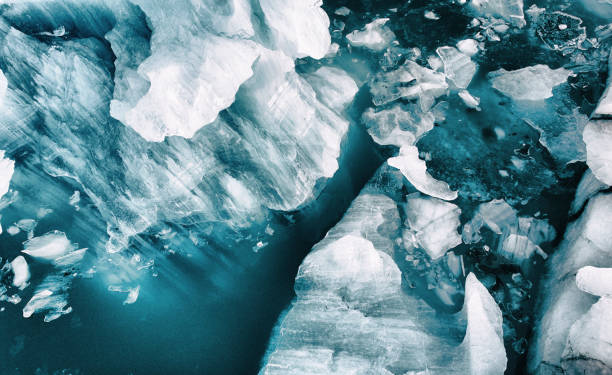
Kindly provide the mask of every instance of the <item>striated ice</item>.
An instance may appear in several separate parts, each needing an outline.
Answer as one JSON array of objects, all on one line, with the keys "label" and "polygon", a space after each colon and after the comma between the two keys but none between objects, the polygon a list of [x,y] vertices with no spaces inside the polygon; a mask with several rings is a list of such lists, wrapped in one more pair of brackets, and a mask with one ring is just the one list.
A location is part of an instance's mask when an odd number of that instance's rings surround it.
[{"label": "striated ice", "polygon": [[404,234],[404,238],[413,236],[415,247],[422,247],[432,259],[437,259],[444,255],[447,251],[461,243],[461,237],[457,231],[457,229],[460,224],[459,218],[461,211],[457,205],[438,199],[416,195],[407,196],[405,207],[408,233]]},{"label": "striated ice", "polygon": [[353,46],[358,47],[364,47],[376,51],[381,51],[388,47],[391,42],[395,39],[395,35],[388,26],[385,25],[389,19],[387,18],[379,18],[365,25],[362,30],[356,30],[349,33],[346,37]]},{"label": "striated ice", "polygon": [[14,273],[12,285],[16,287],[22,289],[26,287],[30,278],[30,273],[28,264],[23,256],[18,256],[13,260],[11,262],[11,267]]},{"label": "striated ice", "polygon": [[387,162],[389,166],[399,169],[409,182],[416,188],[423,193],[431,196],[445,200],[453,200],[457,198],[458,193],[450,189],[449,185],[445,182],[434,179],[427,171],[427,167],[425,161],[419,158],[419,152],[416,146],[404,146],[400,148],[399,155],[388,159]]},{"label": "striated ice", "polygon": [[523,0],[469,0],[469,6],[478,16],[498,17],[503,19],[513,25],[518,27],[522,27],[526,24],[523,11]]},{"label": "striated ice", "polygon": [[466,351],[471,370],[470,375],[488,375],[503,374],[506,368],[507,360],[506,353],[504,348],[502,314],[495,301],[488,291],[479,281],[474,274],[470,273],[466,278],[465,287],[465,298],[463,312],[467,319],[467,327],[465,337],[461,346],[466,347]]},{"label": "striated ice", "polygon": [[286,1],[272,0],[260,0],[260,5],[265,17],[265,21],[273,32],[277,47],[292,58],[309,56],[316,59],[323,58],[328,51],[331,43],[331,38],[329,32],[329,19],[325,11],[321,8],[322,0],[290,0]]},{"label": "striated ice", "polygon": [[5,151],[0,149],[0,199],[9,191],[10,183],[12,176],[14,172],[14,161],[11,160],[5,157]]},{"label": "striated ice", "polygon": [[32,238],[24,243],[24,249],[22,252],[36,258],[48,261],[53,261],[69,253],[74,250],[74,247],[63,232],[53,231],[43,235]]},{"label": "striated ice", "polygon": [[576,284],[580,290],[596,296],[612,296],[612,268],[603,268],[588,266],[586,266],[579,269],[576,275]]},{"label": "striated ice", "polygon": [[441,60],[443,61],[445,74],[450,81],[459,89],[464,89],[468,87],[477,69],[477,65],[473,62],[469,56],[450,46],[436,48],[436,53],[439,55]]},{"label": "striated ice", "polygon": [[524,100],[535,101],[544,100],[553,96],[552,89],[557,86],[566,82],[569,76],[573,75],[572,72],[563,68],[551,69],[548,66],[539,64],[534,66],[523,68],[517,70],[509,71],[502,69],[489,73],[489,78],[493,87],[497,90],[515,100]]}]

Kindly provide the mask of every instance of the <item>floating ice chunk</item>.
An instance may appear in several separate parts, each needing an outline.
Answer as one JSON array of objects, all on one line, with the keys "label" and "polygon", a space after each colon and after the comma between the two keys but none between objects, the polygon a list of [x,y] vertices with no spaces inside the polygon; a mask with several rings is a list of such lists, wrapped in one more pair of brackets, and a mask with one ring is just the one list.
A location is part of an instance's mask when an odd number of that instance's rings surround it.
[{"label": "floating ice chunk", "polygon": [[351,13],[350,9],[344,6],[340,7],[341,8],[336,9],[334,13],[337,15],[343,16],[347,16]]},{"label": "floating ice chunk", "polygon": [[430,10],[424,12],[424,16],[426,19],[433,20],[439,20],[440,18],[440,16],[436,13]]},{"label": "floating ice chunk", "polygon": [[290,0],[286,1],[272,0],[260,0],[260,5],[265,17],[266,22],[273,31],[278,47],[287,55],[294,58],[299,58],[309,56],[316,59],[323,58],[329,49],[331,42],[331,37],[328,30],[330,24],[328,16],[321,7],[322,0]]},{"label": "floating ice chunk", "polygon": [[395,35],[390,28],[385,25],[389,19],[387,18],[379,18],[366,25],[362,30],[356,30],[349,33],[346,37],[353,46],[360,47],[364,47],[376,51],[382,51],[395,39]]},{"label": "floating ice chunk", "polygon": [[480,98],[472,96],[467,90],[462,90],[460,91],[459,91],[458,95],[463,101],[465,105],[469,108],[475,109],[479,112],[481,110],[479,106],[480,102]]},{"label": "floating ice chunk", "polygon": [[436,48],[437,55],[439,55],[444,64],[444,71],[449,80],[453,82],[457,88],[464,89],[468,87],[477,69],[477,66],[469,57],[453,47],[447,46]]},{"label": "floating ice chunk", "polygon": [[[574,367],[578,370],[574,373],[591,374],[609,374],[612,370],[612,319],[609,318],[612,314],[612,298],[608,297],[602,297],[599,301],[592,306],[586,314],[573,324],[569,332],[566,346],[563,353],[563,360],[571,362],[577,360],[581,360],[585,363],[579,363]],[[604,366],[608,366],[607,370]]]},{"label": "floating ice chunk", "polygon": [[583,140],[586,145],[587,155],[587,164],[595,176],[603,183],[607,185],[612,185],[612,147],[609,146],[612,144],[612,120],[598,119],[593,119],[587,123],[583,133]]},{"label": "floating ice chunk", "polygon": [[489,74],[489,78],[494,88],[504,94],[515,100],[524,100],[535,101],[544,100],[553,96],[552,89],[557,86],[565,82],[574,73],[563,68],[551,69],[545,65],[541,64],[512,71],[506,71],[504,68]]},{"label": "floating ice chunk", "polygon": [[445,200],[454,200],[458,196],[457,192],[450,189],[449,185],[445,182],[434,179],[427,171],[426,162],[419,158],[419,152],[416,146],[404,146],[400,148],[399,155],[388,159],[387,164],[392,167],[399,169],[409,182],[416,188],[423,193],[431,196]]},{"label": "floating ice chunk", "polygon": [[502,375],[506,369],[507,361],[503,338],[503,331],[502,312],[488,291],[480,282],[472,272],[466,277],[465,290],[465,298],[463,312],[467,318],[467,327],[465,337],[461,345],[465,350],[470,370],[469,375]]},{"label": "floating ice chunk", "polygon": [[32,238],[24,243],[24,249],[22,252],[33,257],[49,261],[52,261],[65,255],[74,250],[74,247],[63,232],[57,231],[53,231],[41,236]]},{"label": "floating ice chunk", "polygon": [[23,256],[17,256],[11,263],[11,267],[13,271],[14,275],[13,280],[13,286],[22,289],[26,287],[28,282],[30,278],[30,273],[28,264]]},{"label": "floating ice chunk", "polygon": [[466,39],[459,41],[456,45],[459,51],[466,55],[470,57],[478,53],[479,47],[478,48],[478,43],[476,40],[472,39]]},{"label": "floating ice chunk", "polygon": [[433,259],[437,259],[443,256],[447,251],[461,243],[461,236],[457,233],[457,228],[460,224],[459,218],[461,211],[456,205],[439,199],[415,195],[410,195],[406,201],[406,214],[409,231],[413,234],[416,241],[416,245],[423,248],[429,255]]},{"label": "floating ice chunk", "polygon": [[[593,116],[612,116],[612,75],[608,80],[606,88],[594,112]],[[608,62],[608,71],[612,73],[612,51],[611,51]]]},{"label": "floating ice chunk", "polygon": [[345,71],[337,68],[329,67],[321,67],[315,72],[305,76],[306,81],[308,81],[315,91],[320,102],[324,103],[332,109],[333,109],[340,114],[353,99],[358,90],[357,84]]},{"label": "floating ice chunk", "polygon": [[138,285],[134,287],[125,287],[114,285],[112,285],[108,287],[108,291],[114,292],[127,293],[126,299],[125,299],[123,303],[124,305],[128,304],[132,304],[136,302],[138,298],[140,290],[140,285]]},{"label": "floating ice chunk", "polygon": [[601,268],[589,266],[586,266],[579,269],[576,275],[576,284],[580,290],[596,296],[612,296],[612,268]]},{"label": "floating ice chunk", "polygon": [[610,186],[601,182],[593,173],[590,169],[587,169],[581,179],[576,191],[574,199],[570,208],[569,214],[572,215],[576,214],[584,205],[586,201],[596,194],[596,193],[609,187]]},{"label": "floating ice chunk", "polygon": [[394,104],[391,108],[387,108],[379,111],[370,108],[363,113],[362,119],[365,123],[368,132],[375,142],[381,145],[394,145],[399,147],[415,144],[418,139],[434,127],[434,116],[431,112],[423,113],[416,108],[406,107],[399,104]]},{"label": "floating ice chunk", "polygon": [[522,27],[526,24],[523,11],[523,0],[471,0],[469,4],[470,7],[476,14],[481,16],[502,18],[513,25],[518,27]]},{"label": "floating ice chunk", "polygon": [[66,292],[68,287],[66,279],[63,275],[54,275],[52,276],[47,276],[37,288],[34,294],[23,309],[23,318],[30,318],[34,313],[45,313],[44,321],[49,322],[54,320],[65,314],[72,312],[72,307],[68,306],[67,296]]},{"label": "floating ice chunk", "polygon": [[[14,172],[14,161],[4,157],[5,153],[5,150],[0,150],[0,199],[9,191],[10,183],[12,176]],[[1,79],[0,82],[1,85]]]},{"label": "floating ice chunk", "polygon": [[535,253],[539,254],[542,258],[546,259],[547,255],[541,248],[530,240],[527,236],[515,234],[508,234],[503,241],[499,253],[507,259],[517,264],[520,264],[525,261],[530,259]]}]

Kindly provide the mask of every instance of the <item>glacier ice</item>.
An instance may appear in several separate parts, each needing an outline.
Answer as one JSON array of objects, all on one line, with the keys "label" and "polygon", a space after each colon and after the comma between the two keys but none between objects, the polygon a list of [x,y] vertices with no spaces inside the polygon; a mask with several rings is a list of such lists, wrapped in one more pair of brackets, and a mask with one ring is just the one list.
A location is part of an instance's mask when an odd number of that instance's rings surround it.
[{"label": "glacier ice", "polygon": [[490,73],[489,78],[493,87],[497,90],[515,100],[526,100],[533,101],[544,100],[553,96],[552,89],[557,86],[567,81],[568,77],[572,75],[572,72],[563,68],[553,69],[545,65],[537,65],[510,71],[503,69]]}]

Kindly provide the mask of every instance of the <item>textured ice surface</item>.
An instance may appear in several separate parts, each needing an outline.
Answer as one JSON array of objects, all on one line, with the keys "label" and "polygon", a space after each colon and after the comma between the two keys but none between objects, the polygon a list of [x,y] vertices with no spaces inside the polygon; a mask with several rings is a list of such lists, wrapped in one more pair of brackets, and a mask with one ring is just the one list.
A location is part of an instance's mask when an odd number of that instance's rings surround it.
[{"label": "textured ice surface", "polygon": [[563,68],[553,69],[545,65],[537,65],[511,71],[507,71],[503,69],[490,73],[489,77],[494,88],[499,91],[515,100],[526,100],[533,101],[544,100],[553,96],[553,88],[567,81],[572,72]]}]

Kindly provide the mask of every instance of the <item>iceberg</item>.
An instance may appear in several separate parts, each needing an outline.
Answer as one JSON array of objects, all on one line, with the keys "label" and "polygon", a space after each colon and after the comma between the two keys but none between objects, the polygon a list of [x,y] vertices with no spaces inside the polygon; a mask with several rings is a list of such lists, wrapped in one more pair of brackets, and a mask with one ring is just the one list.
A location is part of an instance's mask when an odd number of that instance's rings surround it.
[{"label": "iceberg", "polygon": [[456,199],[458,195],[457,191],[453,191],[446,182],[440,181],[435,179],[428,173],[425,161],[420,159],[417,147],[413,146],[405,146],[400,149],[399,155],[388,159],[387,162],[390,166],[399,169],[409,182],[416,188],[423,193],[433,197],[445,200],[452,200]]}]

